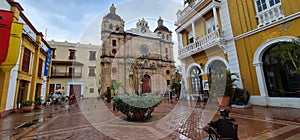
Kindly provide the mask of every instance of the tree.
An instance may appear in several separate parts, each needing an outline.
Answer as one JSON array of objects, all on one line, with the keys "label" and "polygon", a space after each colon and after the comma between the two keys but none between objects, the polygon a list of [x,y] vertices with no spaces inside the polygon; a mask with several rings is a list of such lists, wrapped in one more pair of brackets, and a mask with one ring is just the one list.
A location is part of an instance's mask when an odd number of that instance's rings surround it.
[{"label": "tree", "polygon": [[119,90],[117,89],[123,86],[121,82],[116,81],[112,83],[110,87],[111,91],[112,89],[114,93],[117,94],[116,90]]},{"label": "tree", "polygon": [[283,65],[288,62],[291,62],[293,67],[295,68],[294,74],[295,73],[300,73],[300,37],[296,38],[298,39],[294,39],[290,42],[283,42],[279,43],[279,48],[271,53],[271,56],[275,57],[279,57],[280,59],[281,64]]}]

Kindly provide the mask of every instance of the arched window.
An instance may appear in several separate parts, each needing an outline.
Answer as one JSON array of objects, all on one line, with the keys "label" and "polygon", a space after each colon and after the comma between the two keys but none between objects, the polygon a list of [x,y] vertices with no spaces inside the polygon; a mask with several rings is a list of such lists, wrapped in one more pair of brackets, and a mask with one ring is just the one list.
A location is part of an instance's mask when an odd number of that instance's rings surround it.
[{"label": "arched window", "polygon": [[190,78],[191,86],[192,94],[199,94],[202,90],[202,80],[201,71],[197,66],[193,66],[190,70]]},{"label": "arched window", "polygon": [[116,27],[116,31],[119,31],[120,28],[118,24]]},{"label": "arched window", "polygon": [[[283,64],[285,58],[281,57],[282,56],[277,55],[278,49],[282,55],[282,53],[285,53],[281,47],[285,47],[285,45],[274,44],[266,50],[263,54],[262,58],[265,81],[268,91],[269,98],[270,97],[300,97],[300,74],[294,73],[295,69],[291,61],[287,61]],[[300,55],[300,51],[298,51],[298,56]],[[300,48],[297,49],[300,50]]]},{"label": "arched window", "polygon": [[109,26],[110,31],[111,30],[113,29],[113,25],[111,23]]},{"label": "arched window", "polygon": [[226,65],[220,60],[215,60],[213,61],[209,64],[208,71],[209,74],[221,74],[225,69],[226,71]]}]

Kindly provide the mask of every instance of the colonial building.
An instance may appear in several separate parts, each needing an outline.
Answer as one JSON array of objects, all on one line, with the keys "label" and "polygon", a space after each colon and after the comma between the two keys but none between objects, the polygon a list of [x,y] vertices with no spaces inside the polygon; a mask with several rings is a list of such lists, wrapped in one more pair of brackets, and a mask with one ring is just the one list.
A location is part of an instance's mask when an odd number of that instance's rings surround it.
[{"label": "colonial building", "polygon": [[163,20],[160,16],[157,22],[158,26],[154,31],[151,31],[147,21],[142,18],[136,23],[136,27],[126,31],[124,29],[124,25],[125,23],[120,16],[116,14],[116,8],[112,5],[108,14],[103,17],[101,28],[102,51],[101,60],[101,92],[104,93],[108,87],[115,83],[123,85],[116,91],[120,93],[163,93],[171,82],[172,76],[174,72],[173,48],[172,33],[163,23]]},{"label": "colonial building", "polygon": [[[35,29],[35,28],[23,13],[23,9],[20,4],[11,0],[0,0],[1,32],[1,49],[0,77],[0,97],[1,101],[0,111],[0,115],[3,116],[16,109],[20,108],[22,102],[27,101],[34,101],[38,96],[44,100],[47,98],[48,94],[47,90],[49,82],[47,78],[48,74],[48,69],[51,64],[51,48],[43,38],[43,34]],[[9,40],[5,40],[8,35]]]},{"label": "colonial building", "polygon": [[[295,73],[294,74],[295,69],[290,61],[283,64],[282,61],[282,57],[272,55],[272,51],[281,50],[281,54],[286,53],[282,48],[289,47],[288,43],[290,43],[300,35],[299,27],[300,25],[300,1],[278,0],[268,0],[264,1],[260,0],[248,1],[243,2],[236,0],[234,2],[228,2],[228,6],[232,25],[232,29],[236,46],[243,85],[252,94],[250,102],[253,104],[286,107],[300,107],[300,75]],[[298,52],[298,57],[300,54],[298,50]],[[297,64],[299,67],[299,60]]]},{"label": "colonial building", "polygon": [[187,85],[189,94],[194,95],[206,89],[207,85],[208,75],[222,67],[224,67],[232,73],[236,73],[240,78],[236,84],[240,88],[246,89],[251,93],[250,103],[257,105],[266,105],[286,107],[300,107],[299,89],[300,79],[297,74],[293,74],[294,68],[290,67],[289,62],[282,65],[279,58],[272,57],[271,52],[280,49],[279,44],[291,42],[300,33],[297,29],[299,26],[299,13],[300,5],[298,1],[275,0],[265,0],[244,1],[234,0],[230,1],[224,0],[192,0],[187,3],[185,8],[177,13],[177,19],[176,23],[178,27],[176,30],[179,40],[179,57],[181,61],[184,75]]},{"label": "colonial building", "polygon": [[[188,98],[193,99],[197,99],[198,96],[206,90],[208,90],[208,76],[211,72],[215,72],[221,67],[229,70],[239,75],[240,73],[235,44],[233,37],[230,20],[230,17],[226,1],[205,0],[203,1],[195,0],[186,5],[185,9],[178,11],[176,24],[177,26],[176,33],[178,34],[179,44],[179,58],[182,64],[182,71],[184,82],[185,84],[186,82]],[[239,86],[242,86],[238,83]]]},{"label": "colonial building", "polygon": [[96,61],[97,57],[100,47],[95,45],[88,44],[72,43],[66,42],[68,41],[62,42],[56,42],[53,40],[48,42],[53,49],[53,58],[51,70],[51,74],[50,79],[51,79],[49,92],[52,94],[58,92],[64,93],[66,97],[74,94],[78,97],[83,96],[84,98],[95,97],[99,96],[98,92],[99,86],[99,80],[96,79],[97,74],[96,73],[96,68],[97,66]]}]

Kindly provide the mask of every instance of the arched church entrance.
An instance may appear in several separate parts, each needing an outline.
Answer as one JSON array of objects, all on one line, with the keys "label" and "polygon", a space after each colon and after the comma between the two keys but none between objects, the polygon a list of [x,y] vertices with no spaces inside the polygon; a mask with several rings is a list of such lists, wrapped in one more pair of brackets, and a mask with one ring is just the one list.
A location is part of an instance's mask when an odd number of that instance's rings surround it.
[{"label": "arched church entrance", "polygon": [[[270,47],[262,54],[263,69],[265,81],[269,97],[296,97],[300,98],[300,75],[299,73],[295,73],[295,68],[292,62],[293,61],[285,61],[286,58],[282,57],[282,53],[286,53],[283,49],[282,47],[288,47],[287,43],[282,42],[280,46],[279,43],[278,43],[270,45]],[[297,53],[298,57],[300,55],[300,51],[296,52],[293,53]],[[297,49],[300,50],[300,48]]]},{"label": "arched church entrance", "polygon": [[150,76],[146,74],[146,75],[143,76],[142,85],[142,93],[150,93],[151,91],[151,84],[150,80],[151,82],[151,77]]}]

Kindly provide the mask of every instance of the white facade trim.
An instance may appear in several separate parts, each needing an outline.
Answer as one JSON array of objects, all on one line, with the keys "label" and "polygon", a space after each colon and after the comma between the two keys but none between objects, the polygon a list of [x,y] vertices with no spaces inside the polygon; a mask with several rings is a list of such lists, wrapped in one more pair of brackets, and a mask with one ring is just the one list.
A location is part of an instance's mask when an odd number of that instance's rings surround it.
[{"label": "white facade trim", "polygon": [[[282,107],[296,107],[300,108],[300,98],[290,98],[272,97],[268,97],[268,92],[265,80],[265,75],[264,75],[262,58],[265,51],[273,44],[280,42],[289,42],[296,38],[297,37],[289,36],[284,36],[275,38],[272,39],[267,41],[258,47],[258,48],[254,54],[253,61],[253,65],[255,66],[258,83],[259,86],[260,96],[257,97],[253,96],[251,96],[251,98],[250,102],[253,104],[260,105],[281,106]],[[255,101],[256,98],[260,98],[256,100]],[[255,98],[253,99],[252,99],[253,97]]]},{"label": "white facade trim", "polygon": [[283,19],[268,25],[262,26],[264,27],[257,28],[248,32],[242,34],[235,37],[233,38],[236,40],[240,40],[238,39],[244,38],[246,37],[257,33],[268,29],[278,25],[282,24],[286,22],[288,22],[292,20],[296,19],[300,17],[300,12],[298,12],[296,13],[291,15],[284,18]]},{"label": "white facade trim", "polygon": [[67,96],[71,96],[69,95],[70,93],[70,85],[80,85],[81,87],[81,95],[82,95],[86,94],[84,92],[84,81],[76,81],[70,80],[72,81],[67,81],[67,92],[64,94]]},{"label": "white facade trim", "polygon": [[202,16],[210,10],[214,8],[213,7],[217,6],[218,8],[219,4],[215,2],[213,2],[211,3],[203,9],[196,14],[190,19],[185,23],[182,25],[180,27],[180,24],[178,29],[176,29],[176,33],[179,33],[185,29],[195,21],[200,18],[202,18]]},{"label": "white facade trim", "polygon": [[216,60],[220,60],[221,61],[226,65],[226,69],[228,69],[228,63],[226,59],[220,56],[216,56],[212,57],[206,62],[204,70],[204,74],[208,74],[208,71],[210,63],[211,63]]},{"label": "white facade trim", "polygon": [[[10,79],[8,88],[8,92],[6,93],[8,93],[6,101],[6,109],[4,110],[9,110],[14,108],[14,100],[18,100],[17,99],[16,97],[15,99],[16,89],[20,87],[17,87],[17,83],[18,71],[20,63],[21,53],[18,54],[18,59],[15,66],[12,69],[10,75]],[[20,47],[19,52],[21,52],[22,48],[22,40],[20,40]]]},{"label": "white facade trim", "polygon": [[186,73],[187,77],[190,77],[190,74],[189,74],[191,70],[192,66],[193,68],[194,66],[199,68],[201,72],[200,76],[201,75],[203,75],[203,70],[200,66],[200,65],[196,63],[192,63],[192,65],[191,63],[187,69]]},{"label": "white facade trim", "polygon": [[278,106],[283,107],[296,108],[300,108],[300,98],[290,98],[274,97],[257,96],[251,96],[250,99],[249,103],[254,104],[252,105],[268,106],[266,105],[271,106]]}]

